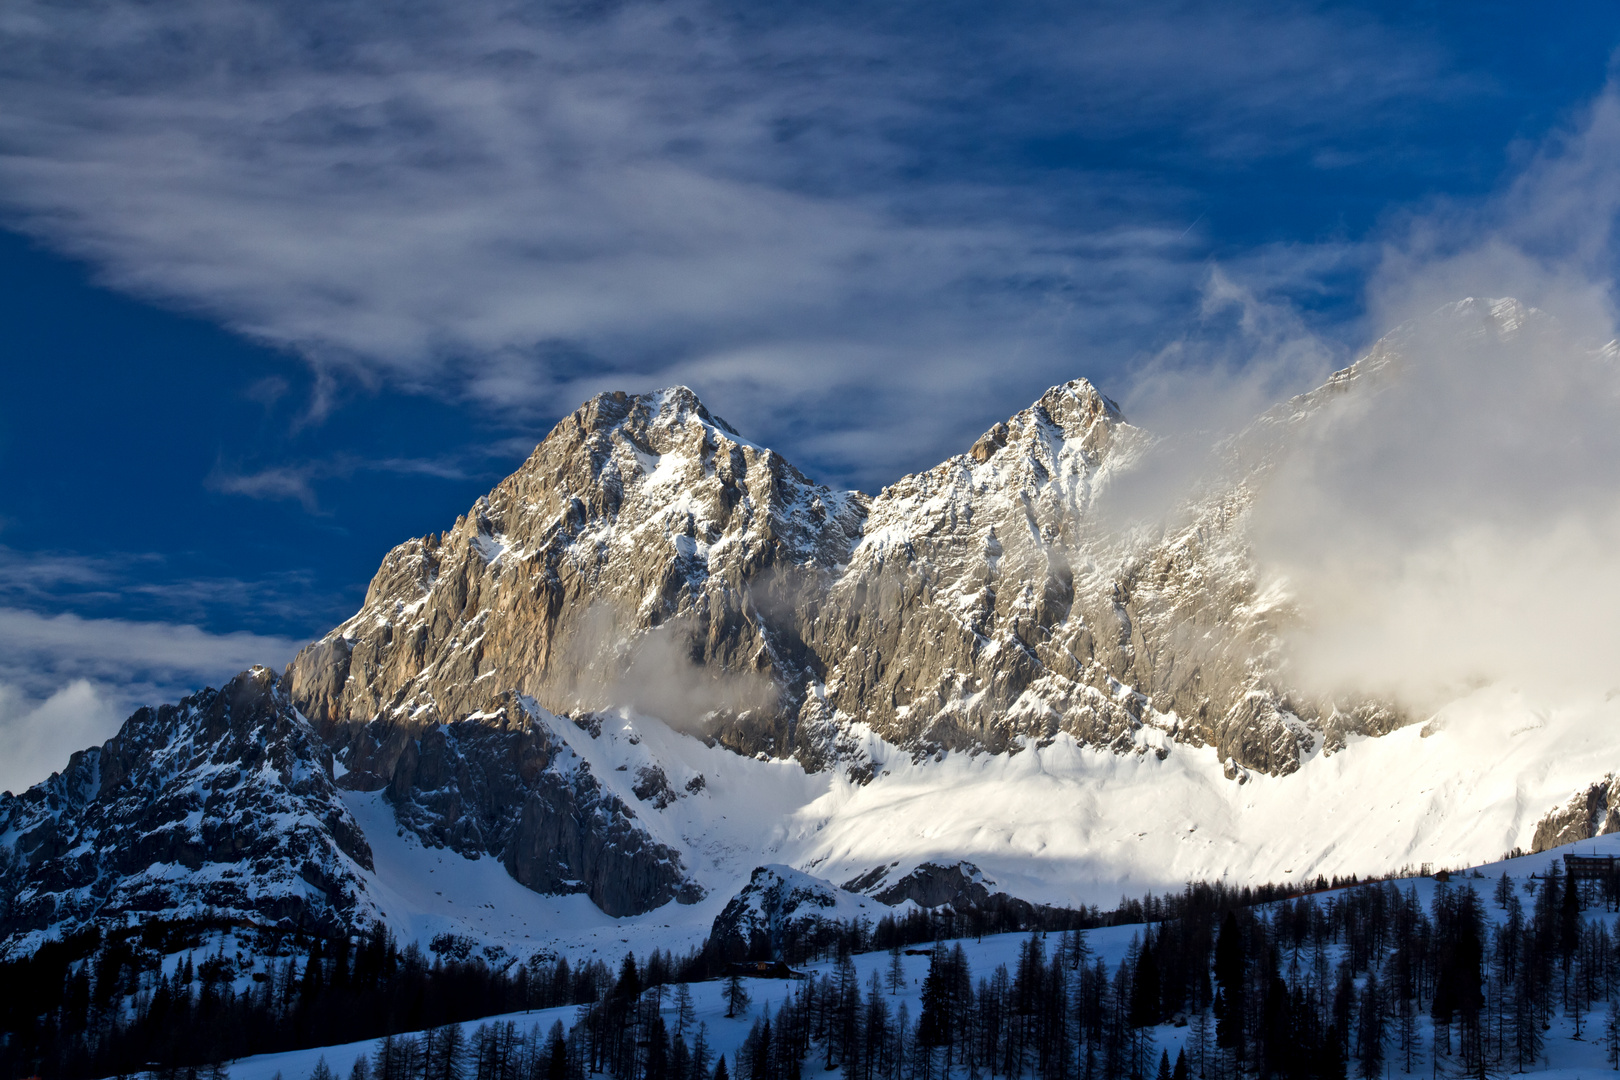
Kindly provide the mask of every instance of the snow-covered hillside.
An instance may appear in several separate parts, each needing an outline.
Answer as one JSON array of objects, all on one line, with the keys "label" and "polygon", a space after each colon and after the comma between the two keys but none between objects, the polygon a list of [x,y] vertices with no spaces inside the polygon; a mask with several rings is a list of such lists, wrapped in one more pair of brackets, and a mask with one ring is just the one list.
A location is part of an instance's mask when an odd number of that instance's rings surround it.
[{"label": "snow-covered hillside", "polygon": [[540,897],[520,887],[490,858],[470,863],[451,851],[426,849],[411,833],[396,828],[381,794],[347,793],[348,806],[371,840],[379,899],[397,928],[424,941],[448,928],[519,951],[543,941],[563,953],[611,944],[685,949],[702,941],[715,917],[758,865],[783,862],[838,885],[885,866],[893,882],[921,863],[964,860],[980,868],[996,890],[1039,903],[1112,907],[1122,896],[1177,889],[1188,881],[1307,883],[1319,876],[1382,875],[1410,867],[1471,865],[1517,848],[1529,850],[1541,814],[1620,762],[1620,702],[1596,699],[1581,707],[1545,709],[1500,686],[1478,692],[1442,711],[1432,722],[1376,738],[1356,737],[1338,754],[1314,754],[1289,778],[1251,774],[1243,784],[1228,779],[1213,750],[1127,757],[1078,745],[1065,736],[1006,755],[956,753],[918,761],[866,734],[876,776],[865,785],[831,772],[807,774],[788,761],[746,759],[641,716],[611,716],[595,737],[571,724],[558,725],[597,775],[630,799],[636,770],[659,761],[674,779],[704,775],[704,789],[659,809],[640,803],[638,818],[655,838],[682,851],[706,898],[693,906],[670,904],[639,917],[609,919],[582,897]]},{"label": "snow-covered hillside", "polygon": [[[1508,913],[1491,898],[1501,875],[1507,875],[1518,893],[1570,849],[1585,854],[1620,855],[1620,836],[1605,836],[1570,848],[1494,862],[1452,875],[1451,883],[1443,886],[1432,877],[1407,878],[1394,883],[1402,893],[1411,892],[1425,910],[1433,907],[1437,889],[1471,887],[1479,894],[1488,928],[1502,925]],[[691,984],[695,1015],[686,1028],[689,1033],[702,1023],[710,1049],[734,1063],[751,1027],[762,1015],[774,1015],[799,985],[782,979],[745,979],[752,1001],[750,1009],[728,1018],[722,980]],[[1551,1080],[1568,1080],[1611,1072],[1604,1033],[1606,1002],[1596,1001],[1585,1008],[1580,1038],[1572,1016],[1561,1012],[1549,1017],[1542,1056],[1527,1072]],[[249,1057],[229,1065],[231,1080],[305,1080],[322,1060],[340,1077],[348,1075],[357,1059],[375,1054],[376,1040]],[[875,975],[892,1012],[903,1004],[914,1023],[922,1010],[922,984],[931,962],[925,947],[900,955],[903,978],[897,986],[888,981],[893,960],[886,951],[853,956],[858,985],[867,988]],[[1028,934],[1004,934],[944,943],[962,949],[975,979],[989,977],[999,965],[1015,971]],[[1384,1076],[1423,1075],[1456,1067],[1455,1057],[1433,1062],[1433,1021],[1421,1013],[1416,1023],[1416,1047],[1409,1070],[1391,1035]],[[1111,973],[1131,955],[1145,928],[1137,924],[1089,930],[1084,934],[1091,958]],[[578,1009],[564,1007],[495,1016],[461,1025],[470,1044],[478,1026],[514,1024],[520,1035],[539,1039],[558,1021],[568,1028],[578,1019]],[[1216,1056],[1212,1032],[1182,1018],[1151,1029],[1155,1052],[1163,1051],[1172,1060],[1183,1050],[1197,1068],[1200,1035],[1207,1040],[1204,1055]],[[1620,933],[1620,915],[1593,907],[1584,914],[1585,921],[1602,924],[1614,940]],[[668,1028],[675,1031],[678,1017],[674,994],[665,994],[661,1008]],[[829,961],[805,966],[812,978],[834,972],[836,963]],[[1330,947],[1330,965],[1335,967],[1345,954],[1341,946]],[[1317,904],[1347,894],[1347,889],[1316,895]],[[1046,953],[1058,947],[1058,934],[1043,935]],[[605,950],[615,963],[632,945],[620,943],[618,950]],[[1355,979],[1358,991],[1366,987],[1365,975]]]}]

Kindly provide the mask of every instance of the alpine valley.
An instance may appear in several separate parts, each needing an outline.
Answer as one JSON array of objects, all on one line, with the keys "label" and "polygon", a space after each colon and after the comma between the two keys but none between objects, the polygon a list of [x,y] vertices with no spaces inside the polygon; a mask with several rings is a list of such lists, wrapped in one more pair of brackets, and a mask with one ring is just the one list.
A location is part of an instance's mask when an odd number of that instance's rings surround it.
[{"label": "alpine valley", "polygon": [[[1326,696],[1293,684],[1284,644],[1302,617],[1286,580],[1265,574],[1253,550],[1254,503],[1275,471],[1344,402],[1371,401],[1415,362],[1409,325],[1316,389],[1256,418],[1166,513],[1118,513],[1150,480],[1158,441],[1084,378],[1054,387],[951,459],[872,494],[824,488],[714,414],[687,388],[597,395],[557,425],[522,466],[441,533],[408,540],[385,555],[360,610],[277,672],[258,667],[173,705],[140,709],[107,744],[78,752],[49,780],[0,800],[0,956],[16,960],[51,940],[158,926],[226,928],[243,951],[385,927],[400,941],[502,959],[693,949],[713,935],[757,955],[798,911],[852,919],[1003,903],[1083,909],[1197,880],[1281,884],[1486,860],[1619,830],[1620,701],[1546,708],[1507,684],[1485,684],[1422,716],[1370,694]],[[1430,321],[1486,343],[1557,330],[1515,301],[1462,301]]]}]

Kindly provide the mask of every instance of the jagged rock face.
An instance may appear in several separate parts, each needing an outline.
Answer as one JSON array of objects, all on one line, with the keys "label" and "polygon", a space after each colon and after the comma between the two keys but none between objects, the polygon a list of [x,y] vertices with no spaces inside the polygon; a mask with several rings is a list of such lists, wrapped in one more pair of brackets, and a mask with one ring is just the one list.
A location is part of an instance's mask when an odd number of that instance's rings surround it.
[{"label": "jagged rock face", "polygon": [[1047,736],[1063,727],[1098,745],[1128,745],[1138,724],[1138,711],[1108,684],[1109,671],[1126,667],[1131,630],[1117,607],[1110,579],[1118,569],[1119,553],[1089,525],[1094,497],[1147,441],[1093,386],[1081,380],[1051,390],[1031,407],[985,434],[968,453],[898,482],[873,499],[862,539],[831,589],[821,619],[805,629],[827,668],[825,700],[833,715],[867,722],[892,742],[920,747],[1005,749],[1017,735]]},{"label": "jagged rock face", "polygon": [[[291,695],[355,771],[392,794],[403,823],[436,842],[499,855],[525,879],[546,890],[594,879],[588,838],[553,831],[544,808],[597,806],[583,786],[539,796],[531,781],[492,777],[470,757],[503,694],[518,693],[559,714],[627,703],[744,754],[795,758],[810,771],[836,765],[860,781],[873,775],[860,743],[866,730],[919,756],[950,750],[1009,752],[1065,731],[1089,746],[1164,757],[1176,743],[1214,747],[1231,778],[1293,772],[1306,754],[1341,750],[1350,734],[1382,735],[1411,719],[1385,701],[1312,699],[1291,688],[1282,665],[1282,636],[1298,618],[1287,592],[1262,585],[1251,538],[1256,502],[1277,465],[1345,395],[1375,394],[1401,358],[1400,332],[1318,389],[1276,407],[1223,447],[1216,470],[1166,521],[1124,527],[1099,512],[1100,502],[1152,453],[1154,441],[1084,379],[1056,387],[956,457],[872,495],[824,489],[711,414],[684,387],[641,396],[601,394],[559,424],[525,463],[444,534],[403,543],[386,557],[358,614],[298,656],[286,672]],[[568,869],[550,877],[520,857],[519,828],[570,850]],[[679,874],[648,871],[625,910],[682,892]],[[1463,304],[1445,316],[1498,329],[1524,312]],[[676,793],[649,769],[633,790],[644,808],[667,806]],[[536,745],[513,753],[530,769],[550,751]]]},{"label": "jagged rock face", "polygon": [[859,534],[867,499],[814,486],[775,453],[744,441],[681,388],[648,396],[600,395],[557,426],[527,462],[446,533],[405,543],[386,556],[359,614],[295,659],[289,670],[293,698],[325,729],[388,715],[422,727],[464,716],[481,707],[492,691],[517,690],[559,713],[603,703],[625,664],[627,641],[667,627],[681,675],[693,674],[697,700],[725,702],[725,679],[756,672],[772,690],[748,723],[736,726],[741,749],[791,753],[792,720],[809,672],[819,663],[800,634],[829,573],[844,560]]},{"label": "jagged rock face", "polygon": [[65,934],[92,924],[110,928],[135,920],[211,917],[262,928],[330,930],[362,919],[371,907],[358,871],[371,868],[371,851],[331,781],[331,754],[277,686],[275,673],[255,667],[217,691],[208,689],[173,705],[138,710],[103,746],[75,753],[65,770],[19,795],[0,794],[0,854],[10,861],[3,878],[0,933],[9,948],[25,947],[42,933]]},{"label": "jagged rock face", "polygon": [[1538,853],[1554,847],[1620,831],[1620,785],[1612,772],[1582,792],[1577,793],[1566,805],[1549,813],[1538,822],[1533,834],[1531,852]]},{"label": "jagged rock face", "polygon": [[896,905],[909,901],[928,909],[948,905],[959,912],[983,907],[991,894],[990,889],[996,883],[984,876],[977,866],[964,861],[952,865],[924,862],[893,882],[886,881],[890,867],[879,867],[843,885],[846,890],[867,893],[884,904]]},{"label": "jagged rock face", "polygon": [[[404,543],[387,556],[358,615],[298,656],[287,672],[295,701],[327,732],[384,718],[413,733],[469,715],[494,691],[517,690],[556,712],[610,703],[618,676],[653,641],[675,656],[646,711],[702,723],[707,734],[744,754],[792,755],[813,770],[841,759],[859,776],[864,763],[848,758],[850,724],[866,723],[885,739],[923,754],[938,749],[1009,750],[1020,736],[1047,738],[1060,731],[1113,751],[1165,753],[1171,738],[1216,746],[1235,771],[1289,772],[1319,740],[1342,746],[1342,729],[1366,730],[1356,715],[1292,701],[1265,661],[1287,606],[1259,604],[1244,531],[1253,468],[1236,459],[1227,485],[1186,510],[1177,527],[1147,536],[1115,533],[1095,523],[1095,500],[1132,467],[1151,441],[1084,379],[1055,388],[959,456],[870,497],[816,487],[774,454],[745,442],[681,388],[641,397],[600,395],[558,426],[525,464],[444,535]],[[749,677],[768,694],[728,699],[726,689]]]},{"label": "jagged rock face", "polygon": [[398,821],[429,843],[472,857],[494,856],[519,883],[546,894],[584,893],[609,916],[637,914],[673,900],[689,903],[701,898],[703,892],[686,878],[679,853],[648,838],[634,811],[601,785],[588,766],[545,726],[556,721],[510,695],[451,724],[424,726],[383,716],[362,728],[346,729],[350,739],[342,748],[351,768],[338,783],[356,790],[386,789]]}]

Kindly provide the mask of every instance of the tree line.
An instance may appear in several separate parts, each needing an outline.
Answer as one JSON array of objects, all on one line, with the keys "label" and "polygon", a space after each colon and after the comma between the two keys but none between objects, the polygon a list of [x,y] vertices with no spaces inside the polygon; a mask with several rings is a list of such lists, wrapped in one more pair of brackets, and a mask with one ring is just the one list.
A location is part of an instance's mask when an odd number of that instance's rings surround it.
[{"label": "tree line", "polygon": [[[12,1076],[58,1078],[195,1073],[245,1055],[379,1037],[365,1080],[576,1080],[601,1072],[626,1080],[710,1080],[722,1067],[739,1080],[797,1080],[808,1065],[842,1071],[846,1080],[948,1080],[953,1074],[1067,1080],[1308,1080],[1349,1080],[1441,1061],[1456,1075],[1529,1068],[1544,1055],[1547,1024],[1560,1011],[1582,1032],[1598,1003],[1610,1002],[1601,1030],[1613,1059],[1620,1046],[1620,952],[1602,920],[1584,918],[1583,905],[1617,903],[1614,882],[1570,883],[1555,861],[1542,878],[1497,880],[1483,898],[1472,880],[1437,885],[1430,906],[1392,880],[1319,896],[1193,883],[1179,893],[1144,897],[1113,912],[1032,908],[1011,916],[1034,922],[1014,964],[974,975],[959,939],[996,923],[948,910],[918,911],[876,923],[826,923],[796,941],[796,950],[831,956],[828,972],[796,984],[772,1015],[761,1008],[735,1061],[715,1060],[703,1025],[692,1026],[690,982],[725,974],[730,958],[709,946],[684,956],[626,954],[616,973],[597,958],[575,966],[562,957],[495,964],[451,943],[428,954],[376,927],[354,940],[307,938],[241,988],[243,959],[220,950],[199,962],[146,939],[153,930],[48,943],[29,958],[0,966],[0,1067]],[[575,1005],[573,1023],[543,1032],[490,1025],[462,1048],[459,1023],[495,1013]],[[1087,928],[1135,920],[1143,926],[1123,960],[1110,968],[1088,947]],[[917,1017],[899,1000],[903,946],[932,944]],[[858,980],[852,954],[887,948],[887,969]],[[1185,1053],[1173,1060],[1155,1041],[1164,1024],[1183,1025]],[[730,1011],[750,1009],[745,982],[733,973],[723,989]]]},{"label": "tree line", "polygon": [[[989,1075],[1057,1080],[1225,1080],[1349,1080],[1429,1068],[1458,1077],[1531,1070],[1543,1060],[1550,1021],[1562,1012],[1579,1036],[1602,1038],[1612,1066],[1620,1065],[1620,949],[1603,922],[1581,914],[1590,903],[1616,904],[1613,882],[1582,887],[1552,863],[1543,877],[1517,882],[1504,874],[1483,899],[1472,880],[1438,884],[1427,908],[1413,887],[1385,881],[1321,898],[1307,896],[1262,907],[1237,905],[1218,887],[1198,885],[1159,902],[1169,917],[1146,925],[1113,969],[1091,952],[1084,930],[1030,934],[1015,963],[975,977],[960,941],[934,944],[916,1018],[895,997],[902,984],[900,944],[892,944],[888,972],[873,971],[863,984],[847,952],[825,974],[797,985],[772,1014],[762,1009],[729,1071],[738,1080],[798,1080],[805,1069],[838,1069],[846,1080],[938,1080]],[[622,970],[616,992],[583,1012],[570,1037],[579,1045],[576,1078],[600,1071],[625,1080],[709,1080],[696,1056],[664,1022],[659,994],[636,993]],[[1156,1040],[1167,1024],[1182,1028],[1175,1060]],[[1590,1016],[1607,1001],[1601,1032],[1588,1032]]]},{"label": "tree line", "polygon": [[[74,1079],[201,1068],[248,1055],[317,1046],[438,1027],[500,1013],[598,1001],[614,984],[613,972],[599,958],[574,966],[564,957],[495,966],[449,939],[439,952],[426,952],[414,942],[402,948],[389,930],[378,925],[353,940],[314,937],[284,942],[284,955],[244,979],[253,961],[220,949],[196,963],[189,953],[173,954],[173,928],[104,936],[94,931],[44,945],[30,957],[0,965],[0,1075]],[[643,965],[660,982],[703,977],[702,958],[696,954],[679,959],[656,950]]]}]

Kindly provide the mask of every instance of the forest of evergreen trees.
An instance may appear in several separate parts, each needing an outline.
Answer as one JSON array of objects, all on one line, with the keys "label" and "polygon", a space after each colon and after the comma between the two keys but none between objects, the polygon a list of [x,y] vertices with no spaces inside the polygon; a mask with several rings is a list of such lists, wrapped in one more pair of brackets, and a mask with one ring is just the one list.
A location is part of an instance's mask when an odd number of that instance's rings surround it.
[{"label": "forest of evergreen trees", "polygon": [[[762,1007],[736,1060],[715,1059],[703,1024],[694,1025],[689,982],[726,975],[727,958],[706,949],[678,958],[659,951],[610,970],[600,959],[572,967],[566,958],[498,966],[450,948],[428,955],[375,929],[356,942],[312,940],[246,981],[222,948],[202,961],[153,969],[175,940],[152,941],[153,930],[106,940],[94,935],[49,944],[29,959],[0,966],[1,1067],[8,1076],[69,1080],[143,1073],[163,1080],[220,1075],[242,1055],[378,1038],[377,1048],[350,1080],[580,1080],[595,1072],[626,1080],[799,1080],[805,1070],[838,1070],[846,1080],[934,1080],[991,1076],[1065,1080],[1214,1080],[1372,1077],[1411,1071],[1425,1061],[1453,1076],[1525,1071],[1541,1060],[1550,1019],[1562,1012],[1584,1037],[1606,1039],[1612,1063],[1620,1046],[1620,943],[1582,907],[1617,904],[1613,882],[1577,887],[1552,863],[1541,878],[1439,883],[1427,908],[1409,883],[1382,882],[1316,897],[1192,884],[1177,895],[1143,898],[1111,913],[1030,908],[1016,964],[974,973],[959,938],[988,931],[983,913],[919,912],[875,924],[826,924],[798,941],[814,940],[829,970],[793,985],[772,1015]],[[1143,924],[1126,957],[1111,969],[1088,946],[1085,927],[1134,920]],[[464,1038],[459,1022],[506,1012],[575,1005],[571,1024],[523,1030],[513,1023],[485,1024]],[[932,943],[918,1016],[898,1000],[903,946]],[[856,977],[852,953],[887,948],[890,960],[864,982]],[[732,1011],[750,1011],[745,981],[732,975],[723,989]],[[1175,1059],[1155,1042],[1165,1023],[1185,1027]],[[1608,1001],[1602,1030],[1584,1033],[1587,1017]]]},{"label": "forest of evergreen trees", "polygon": [[[846,1080],[945,1080],[950,1076],[1032,1076],[1042,1080],[1235,1080],[1239,1077],[1336,1080],[1410,1072],[1422,1058],[1450,1076],[1483,1076],[1536,1068],[1555,1011],[1572,1018],[1577,1035],[1597,1002],[1609,1002],[1602,1031],[1612,1065],[1620,1065],[1620,951],[1603,921],[1582,918],[1583,905],[1615,905],[1613,882],[1584,897],[1553,863],[1544,877],[1516,884],[1504,875],[1484,900],[1471,881],[1439,885],[1427,910],[1414,889],[1389,882],[1262,907],[1235,905],[1219,887],[1197,886],[1161,902],[1167,918],[1149,923],[1113,971],[1090,953],[1084,932],[1034,933],[1024,942],[1015,967],[973,974],[960,942],[934,946],[917,1018],[888,1005],[900,982],[897,943],[888,979],[875,972],[863,987],[847,954],[821,977],[803,983],[772,1015],[760,1015],[729,1073],[738,1080],[797,1080],[806,1068],[839,1069]],[[599,1070],[627,1080],[704,1080],[704,1059],[664,1024],[657,996],[618,990],[587,1011],[569,1037],[575,1049],[565,1076]],[[1175,1061],[1155,1045],[1155,1030],[1166,1023],[1188,1027]],[[1487,919],[1486,903],[1497,905],[1498,918]]]}]

